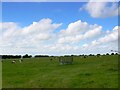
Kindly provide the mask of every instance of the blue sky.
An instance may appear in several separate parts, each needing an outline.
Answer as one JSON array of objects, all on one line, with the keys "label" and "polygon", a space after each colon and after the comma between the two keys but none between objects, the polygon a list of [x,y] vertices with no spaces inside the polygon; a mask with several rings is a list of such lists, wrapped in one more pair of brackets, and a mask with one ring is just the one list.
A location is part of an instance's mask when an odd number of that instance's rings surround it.
[{"label": "blue sky", "polygon": [[[13,37],[8,41],[10,42],[2,42],[8,44],[7,48],[5,47],[7,46],[3,46],[4,49],[11,48],[12,44],[16,47],[12,49],[14,49],[19,46],[19,47],[18,51],[14,52],[3,52],[3,54],[20,54],[27,53],[34,54],[39,53],[42,51],[38,51],[34,52],[40,47],[35,45],[37,44],[43,45],[46,46],[43,48],[47,49],[46,47],[52,47],[58,49],[62,42],[62,48],[63,47],[78,48],[87,47],[90,49],[92,47],[88,47],[89,43],[90,44],[94,42],[99,45],[92,51],[91,50],[87,53],[87,51],[83,49],[80,53],[76,48],[74,51],[66,50],[66,52],[65,53],[59,50],[57,52],[56,50],[50,51],[44,51],[40,54],[50,54],[57,53],[58,56],[60,54],[58,53],[65,54],[79,54],[86,53],[86,54],[93,53],[97,53],[95,50],[96,50],[104,45],[104,47],[109,47],[109,45],[116,45],[114,41],[116,40],[116,37],[113,37],[113,39],[109,40],[114,34],[113,29],[118,26],[118,15],[116,14],[117,8],[117,3],[110,2],[105,2],[102,4],[98,2],[99,3],[83,2],[3,2],[2,5],[2,16],[3,28],[3,36],[3,40],[8,38],[9,37]],[[37,30],[40,35],[36,34],[34,35],[36,36],[35,41],[39,36],[39,40],[35,42],[36,44],[32,46],[31,46],[32,40],[34,38],[28,38],[27,38],[27,34],[30,37],[31,32],[36,32]],[[23,45],[18,44],[17,39],[20,43],[26,41],[22,38],[26,38],[31,41],[31,43],[29,42],[28,41],[29,45],[23,44]],[[26,36],[22,35],[18,36],[17,33],[23,33],[25,31]],[[98,53],[103,53],[110,51],[108,50],[104,51],[105,50],[98,52]],[[110,43],[108,45],[104,44],[101,40],[105,40],[106,43]],[[77,32],[72,37],[72,32],[70,31]],[[28,52],[25,47],[23,50],[22,46],[29,48]],[[86,21],[87,25],[82,27],[83,23],[85,23]],[[81,32],[83,28],[88,29],[83,32]],[[38,25],[35,26],[33,22],[36,22]],[[38,31],[41,29],[46,30],[45,32],[41,30],[42,31]],[[47,24],[52,29],[47,28]],[[89,31],[93,29],[93,30],[96,30],[96,34],[94,31]],[[46,28],[43,28],[42,26],[43,24]],[[36,49],[31,48],[30,47],[36,47]],[[71,44],[71,43],[73,39],[73,44]],[[41,38],[40,36],[44,37],[45,38]],[[96,24],[98,26],[93,26]],[[91,38],[92,34],[94,36]],[[65,41],[67,41],[68,39],[69,43]],[[96,35],[99,33],[99,36]],[[11,43],[11,46],[8,45]],[[10,26],[10,30],[8,30],[9,28]],[[15,35],[13,34],[15,31]],[[9,36],[5,36],[4,35],[8,35]],[[93,4],[93,6],[90,5]],[[53,46],[56,45],[56,47]],[[76,31],[73,30],[75,29]],[[10,32],[12,33],[7,33]],[[51,39],[49,38],[52,37]],[[80,47],[78,46],[81,45]]]},{"label": "blue sky", "polygon": [[[80,11],[80,7],[81,7],[86,3],[84,2],[55,2],[57,3],[51,2],[21,2],[17,3],[15,2],[7,3],[9,2],[5,2],[1,5],[3,5],[3,14],[2,12],[3,18],[3,22],[16,22],[20,23],[23,27],[27,25],[28,25],[34,21],[38,21],[43,18],[51,18],[54,22],[59,23],[65,23],[63,24],[68,25],[70,23],[80,19],[80,20],[85,21],[91,24],[95,24],[102,25],[106,31],[106,29],[111,29],[116,25],[118,25],[118,21],[117,23],[118,18],[117,16],[115,17],[99,18],[93,18],[85,11]],[[110,23],[113,22],[115,23]]]}]

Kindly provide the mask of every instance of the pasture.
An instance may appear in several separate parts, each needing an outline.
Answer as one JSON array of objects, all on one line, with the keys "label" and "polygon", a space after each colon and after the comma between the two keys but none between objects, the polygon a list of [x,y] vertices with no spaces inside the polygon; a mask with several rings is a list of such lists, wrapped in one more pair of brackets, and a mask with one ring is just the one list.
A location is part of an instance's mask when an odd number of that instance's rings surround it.
[{"label": "pasture", "polygon": [[73,64],[64,65],[60,65],[59,61],[57,59],[53,59],[52,62],[49,57],[37,58],[23,59],[23,61],[24,62],[20,63],[18,61],[14,64],[10,63],[13,61],[9,59],[5,59],[3,63],[2,61],[2,87],[5,88],[118,88],[118,56],[116,55],[110,55],[108,56],[102,56],[100,57],[90,56],[86,58],[76,57],[73,58]]},{"label": "pasture", "polygon": [[2,87],[2,62],[0,60],[0,90]]}]

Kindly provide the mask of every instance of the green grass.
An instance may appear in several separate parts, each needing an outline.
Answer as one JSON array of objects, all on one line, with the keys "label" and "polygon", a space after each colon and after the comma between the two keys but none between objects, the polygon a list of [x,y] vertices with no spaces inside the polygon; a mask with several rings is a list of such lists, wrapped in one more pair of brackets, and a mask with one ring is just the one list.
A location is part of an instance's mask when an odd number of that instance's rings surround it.
[{"label": "green grass", "polygon": [[0,60],[0,89],[2,89],[2,62]]},{"label": "green grass", "polygon": [[93,57],[93,56],[85,58],[86,59],[79,57],[74,57],[74,63],[71,65],[60,65],[58,61],[56,60],[54,60],[50,61],[49,58],[40,58],[26,59],[21,63],[12,64],[11,61],[12,60],[5,60],[2,65],[3,72],[2,83],[3,88],[117,88],[118,86],[118,56],[113,55],[115,56],[111,56]]}]

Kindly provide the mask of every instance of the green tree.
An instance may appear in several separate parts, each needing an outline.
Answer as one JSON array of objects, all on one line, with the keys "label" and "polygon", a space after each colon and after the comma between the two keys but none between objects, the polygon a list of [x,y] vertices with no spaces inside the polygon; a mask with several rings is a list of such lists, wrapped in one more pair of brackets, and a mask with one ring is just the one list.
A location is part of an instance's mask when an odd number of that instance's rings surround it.
[{"label": "green tree", "polygon": [[114,55],[114,53],[111,53],[111,55]]},{"label": "green tree", "polygon": [[105,54],[108,55],[109,55],[109,53]]}]

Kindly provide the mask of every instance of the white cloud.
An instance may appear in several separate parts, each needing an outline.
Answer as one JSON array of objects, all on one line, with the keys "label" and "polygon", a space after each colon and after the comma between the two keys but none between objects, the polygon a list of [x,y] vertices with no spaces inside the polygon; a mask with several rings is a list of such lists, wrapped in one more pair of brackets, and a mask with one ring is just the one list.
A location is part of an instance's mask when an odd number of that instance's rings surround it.
[{"label": "white cloud", "polygon": [[97,24],[91,25],[90,25],[86,22],[81,22],[83,21],[79,20],[73,23],[71,23],[69,24],[67,29],[63,30],[60,31],[59,37],[60,37],[58,41],[58,43],[67,43],[71,42],[72,43],[79,42],[83,39],[85,39],[90,38],[88,39],[96,37],[100,35],[102,31],[102,26],[96,25]]},{"label": "white cloud", "polygon": [[84,38],[94,37],[100,35],[102,30],[102,27],[100,26],[99,26],[95,28],[96,29],[90,30],[84,34]]},{"label": "white cloud", "polygon": [[114,27],[112,32],[106,35],[98,40],[100,43],[104,43],[111,42],[117,40],[118,40],[118,31],[119,29],[118,28],[120,27],[116,26]]},{"label": "white cloud", "polygon": [[2,34],[4,35],[2,35],[5,40],[10,39],[13,35],[14,37],[17,32],[15,31],[20,29],[20,28],[17,23],[11,22],[3,22],[5,23],[0,23],[2,26],[1,28],[0,26],[0,30],[1,29],[3,33]]},{"label": "white cloud", "polygon": [[[118,26],[114,27],[113,30],[105,31],[102,30],[103,27],[96,24],[92,25],[86,22],[82,22],[81,20],[75,21],[77,22],[70,23],[66,29],[63,29],[56,33],[54,31],[63,24],[59,23],[57,24],[52,22],[52,20],[48,18],[44,19],[43,19],[37,22],[33,22],[33,23],[25,27],[20,27],[19,24],[12,22],[6,22],[0,23],[1,26],[2,24],[2,27],[0,27],[0,30],[2,30],[2,34],[0,33],[1,36],[0,37],[2,41],[0,43],[0,53],[5,54],[26,54],[24,53],[33,54],[47,54],[54,55],[73,54],[80,54],[99,53],[105,53],[109,51],[111,50],[109,49],[117,49],[117,45],[116,43],[118,39]],[[104,33],[104,34],[102,33],[103,31]]]},{"label": "white cloud", "polygon": [[112,31],[110,29],[109,33],[105,34],[105,35],[98,38],[99,39],[94,38],[96,39],[92,39],[94,40],[90,42],[92,43],[86,43],[82,45],[83,49],[87,51],[87,53],[96,53],[97,55],[98,51],[100,53],[111,53],[111,50],[118,50],[118,29],[119,31],[118,27],[119,29],[120,27],[116,26],[115,26]]},{"label": "white cloud", "polygon": [[70,43],[79,42],[82,38],[83,40],[83,35],[78,35],[74,36],[70,36],[64,37],[59,38],[58,43],[69,43],[72,42]]},{"label": "white cloud", "polygon": [[25,34],[36,34],[37,32],[37,34],[42,32],[43,33],[50,33],[54,31],[52,30],[54,30],[60,26],[62,24],[52,24],[52,20],[47,18],[48,19],[43,19],[38,22],[32,22],[34,23],[24,28],[23,29],[22,33]]},{"label": "white cloud", "polygon": [[86,44],[81,45],[84,47],[82,48],[86,48],[90,45]]},{"label": "white cloud", "polygon": [[[43,19],[38,22],[32,22],[34,23],[24,28],[23,29],[21,32],[22,33],[22,37],[25,37],[27,41],[29,41],[32,42],[30,41],[35,42],[40,42],[46,40],[48,40],[52,38],[52,35],[55,29],[56,29],[62,25],[61,23],[59,24],[52,23],[52,20],[47,18],[48,19]],[[29,37],[26,37],[27,36]]]},{"label": "white cloud", "polygon": [[81,8],[79,9],[83,9],[87,11],[92,17],[97,18],[102,18],[116,16],[118,15],[118,11],[119,9],[120,10],[119,8],[118,10],[118,5],[119,4],[115,2],[109,3],[111,2],[95,2],[91,1],[86,4]]},{"label": "white cloud", "polygon": [[119,0],[89,0],[89,2],[119,2]]},{"label": "white cloud", "polygon": [[73,23],[70,23],[67,28],[66,30],[61,30],[60,34],[61,32],[61,35],[65,36],[68,35],[74,35],[79,33],[84,32],[89,28],[89,24],[88,26],[87,22],[83,22],[80,20],[77,21]]},{"label": "white cloud", "polygon": [[109,33],[104,36],[99,38],[100,39],[94,40],[89,44],[92,46],[97,46],[101,44],[108,44],[115,43],[117,48],[118,43],[118,31],[120,27],[119,26],[115,26],[112,31],[109,32],[111,33]]},{"label": "white cloud", "polygon": [[51,22],[53,21],[50,19],[43,19],[38,22],[32,22],[34,23],[30,25],[23,28],[19,28],[21,27],[17,24],[13,22],[9,22],[1,23],[0,24],[2,24],[2,28],[1,26],[0,29],[2,29],[2,36],[0,36],[2,38],[1,45],[0,43],[1,47],[6,48],[6,47],[13,48],[24,47],[29,48],[38,46],[42,46],[41,42],[44,42],[52,38],[52,35],[55,29],[56,29],[60,26],[62,25],[60,24],[56,24]]}]

